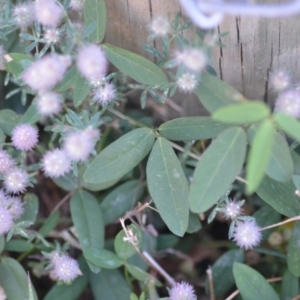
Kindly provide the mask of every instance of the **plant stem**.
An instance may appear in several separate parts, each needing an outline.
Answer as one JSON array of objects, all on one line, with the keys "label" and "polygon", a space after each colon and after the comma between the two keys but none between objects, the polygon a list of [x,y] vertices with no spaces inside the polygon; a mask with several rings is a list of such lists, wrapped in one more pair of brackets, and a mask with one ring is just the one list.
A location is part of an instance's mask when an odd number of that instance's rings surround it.
[{"label": "plant stem", "polygon": [[295,216],[297,217],[293,217],[281,222],[267,226],[261,229],[261,231],[275,227],[288,223],[294,221],[300,220],[300,216]]}]

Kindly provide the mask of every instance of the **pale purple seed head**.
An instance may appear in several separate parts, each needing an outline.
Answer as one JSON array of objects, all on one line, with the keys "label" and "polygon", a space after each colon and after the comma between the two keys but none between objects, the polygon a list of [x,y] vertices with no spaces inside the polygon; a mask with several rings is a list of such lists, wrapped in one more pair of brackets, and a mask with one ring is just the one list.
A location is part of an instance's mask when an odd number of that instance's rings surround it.
[{"label": "pale purple seed head", "polygon": [[100,80],[105,75],[107,71],[108,63],[104,53],[101,47],[93,44],[89,44],[82,47],[78,50],[77,62],[77,66],[82,75],[89,80]]},{"label": "pale purple seed head", "polygon": [[186,92],[189,93],[195,90],[197,86],[198,82],[196,77],[194,74],[188,73],[184,73],[178,78],[177,83],[178,87],[182,92]]},{"label": "pale purple seed head", "polygon": [[278,98],[276,99],[275,104],[275,110],[278,111],[295,118],[299,118],[300,116],[300,92],[295,90],[289,90],[280,94]]},{"label": "pale purple seed head", "polygon": [[42,92],[38,95],[36,103],[37,110],[39,114],[46,117],[55,115],[59,113],[62,109],[62,99],[61,95],[55,92],[48,91],[46,92]]},{"label": "pale purple seed head", "polygon": [[23,151],[27,151],[32,149],[37,145],[38,141],[38,132],[36,128],[29,124],[20,124],[16,126],[12,132],[12,144],[18,149]]},{"label": "pale purple seed head", "polygon": [[188,69],[193,72],[202,72],[204,69],[206,65],[207,61],[207,57],[206,53],[202,50],[197,48],[191,48],[189,49],[185,49],[181,55],[181,60],[183,65]]},{"label": "pale purple seed head", "polygon": [[239,221],[235,226],[234,232],[233,235],[233,239],[237,244],[240,248],[243,248],[247,250],[259,245],[260,242],[262,238],[262,235],[260,230],[261,228],[257,225],[255,221],[251,220],[245,220],[243,221]]},{"label": "pale purple seed head", "polygon": [[8,232],[12,229],[14,223],[13,222],[13,217],[9,210],[5,208],[1,207],[0,208],[0,235],[4,234]]},{"label": "pale purple seed head", "polygon": [[15,162],[11,156],[4,150],[0,150],[0,174],[4,174],[8,172],[15,164]]},{"label": "pale purple seed head", "polygon": [[152,20],[152,21],[150,25],[150,29],[154,35],[163,37],[167,35],[171,30],[171,26],[169,20],[161,16],[159,16]]},{"label": "pale purple seed head", "polygon": [[185,282],[180,282],[182,283],[177,283],[174,285],[170,291],[170,300],[196,300],[196,297],[193,286]]},{"label": "pale purple seed head", "polygon": [[272,89],[277,92],[281,92],[289,87],[290,83],[290,76],[287,72],[281,71],[276,71],[271,74],[269,80],[269,84]]},{"label": "pale purple seed head", "polygon": [[34,62],[26,69],[22,76],[23,81],[33,89],[35,90],[42,91],[49,90],[53,87],[60,81],[62,80],[66,71],[68,67],[69,58],[62,55],[49,54]]},{"label": "pale purple seed head", "polygon": [[66,153],[69,158],[73,161],[83,161],[87,159],[93,150],[95,142],[91,139],[82,131],[76,131],[70,133],[65,137],[63,145],[63,149]]},{"label": "pale purple seed head", "polygon": [[82,274],[79,268],[79,266],[76,260],[64,254],[54,260],[54,267],[53,271],[56,278],[61,281],[67,282],[67,283],[72,281],[77,277]]},{"label": "pale purple seed head", "polygon": [[85,0],[71,0],[69,8],[70,7],[72,10],[80,12],[81,11],[84,9]]},{"label": "pale purple seed head", "polygon": [[223,213],[227,219],[235,219],[242,214],[242,209],[238,202],[234,201],[229,201],[224,207]]},{"label": "pale purple seed head", "polygon": [[94,89],[93,94],[93,99],[98,103],[102,104],[107,104],[113,101],[116,97],[116,90],[115,85],[111,83],[105,82],[105,84]]},{"label": "pale purple seed head", "polygon": [[15,197],[9,196],[7,198],[7,204],[6,209],[8,209],[12,215],[14,220],[20,218],[24,211],[24,208],[23,203],[19,197]]},{"label": "pale purple seed head", "polygon": [[26,3],[22,3],[15,5],[12,12],[15,25],[21,29],[21,30],[25,30],[29,27],[33,25],[34,21],[35,21],[34,8],[33,2],[28,2]]},{"label": "pale purple seed head", "polygon": [[29,183],[29,177],[27,173],[23,170],[20,168],[14,168],[9,172],[4,175],[4,184],[5,188],[8,192],[16,194],[21,193],[25,191]]},{"label": "pale purple seed head", "polygon": [[65,152],[65,151],[59,149],[55,149],[50,151],[49,151],[43,156],[42,163],[42,167],[45,174],[51,178],[56,178],[62,176],[67,173],[71,170],[71,161]]},{"label": "pale purple seed head", "polygon": [[61,34],[59,30],[55,28],[49,28],[45,30],[45,32],[43,36],[47,43],[47,44],[51,44],[53,45],[59,43],[61,39]]},{"label": "pale purple seed head", "polygon": [[37,22],[44,26],[49,27],[56,28],[59,24],[61,21],[63,15],[63,11],[61,7],[53,0],[36,0],[35,5],[35,15]]}]

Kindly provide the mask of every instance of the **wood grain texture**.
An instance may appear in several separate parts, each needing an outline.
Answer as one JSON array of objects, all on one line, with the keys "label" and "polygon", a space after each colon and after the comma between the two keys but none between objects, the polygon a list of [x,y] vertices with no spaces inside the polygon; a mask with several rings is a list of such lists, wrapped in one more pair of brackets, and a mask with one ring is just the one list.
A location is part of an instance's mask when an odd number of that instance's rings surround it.
[{"label": "wood grain texture", "polygon": [[[221,78],[249,98],[271,101],[274,95],[269,90],[267,79],[271,71],[281,69],[290,72],[295,82],[299,82],[300,76],[299,63],[300,45],[300,27],[299,16],[282,19],[266,19],[246,17],[235,17],[227,16],[217,30],[221,33],[228,32],[230,33],[221,39],[227,48],[215,48],[213,54],[213,65]],[[106,0],[108,14],[107,25],[106,42],[138,53],[152,59],[142,48],[142,43],[146,43],[149,32],[148,25],[153,17],[160,15],[168,16],[168,12],[172,16],[181,11],[177,0]],[[185,109],[195,115],[194,106],[196,105],[196,112],[199,108],[199,104],[184,103]]]}]

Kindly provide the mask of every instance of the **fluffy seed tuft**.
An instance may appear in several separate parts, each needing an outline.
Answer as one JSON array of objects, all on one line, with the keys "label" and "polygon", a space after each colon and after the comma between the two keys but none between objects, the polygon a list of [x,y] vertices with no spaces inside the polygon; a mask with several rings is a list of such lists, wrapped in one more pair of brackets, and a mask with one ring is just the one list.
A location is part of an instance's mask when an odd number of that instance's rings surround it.
[{"label": "fluffy seed tuft", "polygon": [[180,282],[182,283],[176,283],[172,288],[170,292],[170,300],[196,300],[196,296],[193,288],[192,285],[189,284],[185,282]]},{"label": "fluffy seed tuft", "polygon": [[185,74],[181,75],[177,81],[177,84],[180,90],[184,92],[190,92],[194,91],[197,86],[198,82],[195,75],[190,73],[183,73]]},{"label": "fluffy seed tuft", "polygon": [[31,2],[27,3],[21,3],[14,6],[13,11],[13,16],[15,25],[21,29],[21,30],[25,30],[33,24],[34,20],[34,14],[32,13],[34,9],[33,3]]},{"label": "fluffy seed tuft", "polygon": [[49,27],[56,28],[59,24],[62,18],[63,14],[63,12],[60,6],[53,0],[36,0],[35,7],[35,14],[37,22],[44,26]]},{"label": "fluffy seed tuft", "polygon": [[269,83],[272,89],[278,92],[280,92],[288,88],[290,84],[290,75],[283,71],[278,71],[271,74],[269,79]]},{"label": "fluffy seed tuft", "polygon": [[58,257],[57,256],[53,262],[54,264],[54,269],[53,269],[55,277],[59,280],[62,281],[67,282],[67,283],[72,281],[77,277],[82,274],[79,268],[77,261],[65,254]]},{"label": "fluffy seed tuft", "polygon": [[153,20],[150,25],[150,29],[153,33],[154,35],[164,37],[162,36],[166,36],[171,30],[171,27],[169,21],[165,18],[161,16],[159,16],[154,19]]},{"label": "fluffy seed tuft", "polygon": [[295,118],[299,118],[300,116],[300,92],[295,90],[288,90],[279,95],[275,102],[275,110],[279,112],[281,112],[287,115],[291,116]]},{"label": "fluffy seed tuft", "polygon": [[37,111],[43,116],[52,116],[59,113],[61,111],[62,107],[62,98],[58,93],[52,92],[43,92],[38,95],[38,96],[36,104],[37,108]]},{"label": "fluffy seed tuft", "polygon": [[86,0],[71,0],[69,8],[70,7],[72,10],[80,12],[84,7],[85,1]]},{"label": "fluffy seed tuft", "polygon": [[93,94],[93,98],[96,102],[101,104],[104,105],[109,103],[113,101],[116,97],[116,90],[115,85],[111,83],[105,82],[105,84],[94,89]]},{"label": "fluffy seed tuft", "polygon": [[17,194],[25,191],[29,183],[29,177],[27,173],[23,170],[20,168],[15,168],[10,171],[10,172],[5,174],[4,177],[4,183],[5,189],[9,192]]},{"label": "fluffy seed tuft", "polygon": [[10,231],[13,226],[13,217],[9,210],[5,209],[7,208],[0,207],[0,235],[4,234]]},{"label": "fluffy seed tuft", "polygon": [[8,172],[15,164],[15,163],[12,157],[4,150],[0,150],[0,174],[2,174],[2,175]]},{"label": "fluffy seed tuft", "polygon": [[242,209],[238,202],[234,201],[229,201],[224,207],[223,213],[227,219],[235,219],[242,214]]},{"label": "fluffy seed tuft", "polygon": [[29,124],[21,124],[16,126],[12,132],[12,144],[18,149],[23,151],[27,151],[33,149],[36,145],[38,142],[38,132],[36,128]]}]

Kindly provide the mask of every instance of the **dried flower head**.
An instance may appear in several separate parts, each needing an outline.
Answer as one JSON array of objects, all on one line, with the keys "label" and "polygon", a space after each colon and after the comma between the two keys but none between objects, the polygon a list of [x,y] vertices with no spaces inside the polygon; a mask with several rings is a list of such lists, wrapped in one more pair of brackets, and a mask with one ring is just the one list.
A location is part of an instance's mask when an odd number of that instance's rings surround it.
[{"label": "dried flower head", "polygon": [[194,91],[197,86],[198,82],[196,76],[193,74],[189,73],[185,73],[179,77],[177,81],[177,84],[180,90],[184,92],[190,92]]},{"label": "dried flower head", "polygon": [[196,296],[194,291],[193,286],[185,282],[180,282],[182,283],[176,283],[172,288],[170,291],[170,300],[196,300]]},{"label": "dried flower head", "polygon": [[58,29],[54,28],[50,28],[45,30],[44,36],[43,36],[47,43],[48,44],[56,44],[60,42],[61,36],[60,31]]},{"label": "dried flower head", "polygon": [[34,23],[34,15],[33,13],[34,7],[32,2],[27,2],[29,3],[22,3],[15,5],[12,12],[15,25],[20,28],[20,29],[25,30],[29,27]]},{"label": "dried flower head", "polygon": [[116,89],[115,85],[111,83],[105,82],[104,85],[98,87],[93,90],[93,99],[98,103],[103,104],[101,105],[107,104],[113,101],[116,97]]},{"label": "dried flower head", "polygon": [[235,201],[230,201],[225,204],[223,211],[224,214],[227,219],[235,219],[242,214],[242,209],[240,203]]},{"label": "dried flower head", "polygon": [[270,75],[269,82],[270,85],[272,89],[278,92],[280,92],[288,88],[290,84],[290,75],[283,71],[276,71]]},{"label": "dried flower head", "polygon": [[23,81],[33,89],[36,90],[43,91],[51,89],[54,86],[61,80],[62,80],[65,73],[70,63],[70,59],[68,56],[62,55],[49,54],[34,62],[26,69],[22,76]]},{"label": "dried flower head", "polygon": [[285,113],[285,114],[293,117],[298,118],[300,117],[300,92],[295,90],[289,90],[280,94],[278,98],[276,99],[275,104],[275,110],[279,112]]},{"label": "dried flower head", "polygon": [[16,126],[12,132],[12,144],[18,149],[23,151],[27,151],[33,149],[36,145],[38,142],[38,132],[36,128],[29,124],[20,124]]},{"label": "dried flower head", "polygon": [[82,274],[79,268],[79,266],[76,260],[64,254],[64,255],[57,257],[53,260],[54,264],[54,269],[53,269],[55,276],[58,280],[66,282],[70,282],[74,280],[77,277]]},{"label": "dried flower head", "polygon": [[233,237],[234,240],[240,248],[251,249],[259,244],[261,240],[262,236],[260,229],[260,228],[256,223],[255,221],[251,220],[246,220],[242,221],[238,221],[236,225],[234,230]]},{"label": "dried flower head", "polygon": [[5,174],[4,177],[4,184],[5,188],[8,192],[15,193],[20,193],[25,191],[29,183],[29,177],[27,173],[23,170],[20,168],[15,168],[10,171],[10,172]]},{"label": "dried flower head", "polygon": [[150,29],[153,33],[154,35],[159,36],[165,36],[171,31],[171,27],[169,22],[168,19],[165,18],[161,16],[159,16],[152,20],[152,21],[150,25]]},{"label": "dried flower head", "polygon": [[1,44],[0,47],[0,70],[5,70],[5,67],[6,61],[4,57],[4,56],[6,53],[6,52],[3,46]]},{"label": "dried flower head", "polygon": [[59,113],[61,111],[62,107],[62,98],[60,94],[53,92],[43,92],[38,95],[36,103],[37,111],[43,116],[52,116]]},{"label": "dried flower head", "polygon": [[42,163],[42,168],[46,175],[52,178],[56,178],[62,176],[71,170],[71,161],[67,155],[63,150],[58,149],[54,149],[54,150],[49,151],[43,156]]},{"label": "dried flower head", "polygon": [[82,10],[83,10],[85,2],[85,0],[71,0],[69,8],[70,7],[72,10],[80,12]]},{"label": "dried flower head", "polygon": [[77,66],[82,75],[89,80],[101,80],[106,73],[108,65],[108,63],[104,53],[100,46],[92,44],[88,44],[79,49],[77,59]]},{"label": "dried flower head", "polygon": [[13,217],[9,210],[5,209],[7,208],[0,207],[0,235],[4,234],[10,231],[13,226]]},{"label": "dried flower head", "polygon": [[93,150],[95,143],[95,141],[89,138],[89,136],[82,131],[76,131],[68,134],[64,140],[63,147],[63,149],[66,153],[69,158],[73,161],[83,161],[87,159]]},{"label": "dried flower head", "polygon": [[0,150],[0,174],[4,174],[8,172],[15,164],[15,162],[11,156],[4,150]]},{"label": "dried flower head", "polygon": [[55,0],[36,0],[35,7],[35,15],[37,22],[44,26],[49,27],[57,27],[61,21],[63,15],[63,11],[61,7],[57,4]]}]

